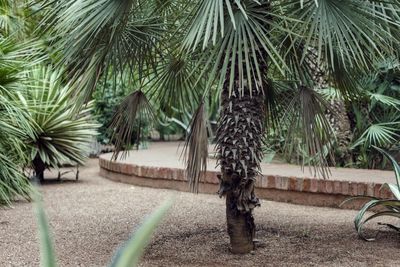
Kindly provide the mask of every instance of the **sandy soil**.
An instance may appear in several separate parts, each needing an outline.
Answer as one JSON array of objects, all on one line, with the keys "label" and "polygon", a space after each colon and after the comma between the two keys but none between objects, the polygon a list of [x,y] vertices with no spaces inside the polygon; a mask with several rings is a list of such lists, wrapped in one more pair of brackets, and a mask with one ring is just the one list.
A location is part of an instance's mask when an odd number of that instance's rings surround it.
[{"label": "sandy soil", "polygon": [[[252,254],[243,256],[231,255],[228,250],[228,240],[225,230],[224,201],[213,195],[196,195],[168,190],[144,188],[112,182],[98,176],[97,160],[91,160],[86,168],[81,169],[80,181],[49,182],[42,187],[46,210],[55,241],[59,266],[105,266],[110,261],[114,250],[129,238],[131,231],[135,229],[143,218],[164,200],[171,196],[176,196],[176,202],[154,236],[142,259],[141,266],[381,266],[399,266],[400,239],[396,233],[384,230],[375,242],[365,242],[358,239],[352,224],[356,211],[303,206],[266,201],[262,201],[261,208],[256,209],[255,216],[258,227],[257,236],[261,241],[260,247]],[[31,203],[22,202],[14,204],[13,209],[0,209],[0,266],[39,266],[39,257],[36,222]],[[373,232],[378,229],[375,222],[368,225],[367,230]]]}]

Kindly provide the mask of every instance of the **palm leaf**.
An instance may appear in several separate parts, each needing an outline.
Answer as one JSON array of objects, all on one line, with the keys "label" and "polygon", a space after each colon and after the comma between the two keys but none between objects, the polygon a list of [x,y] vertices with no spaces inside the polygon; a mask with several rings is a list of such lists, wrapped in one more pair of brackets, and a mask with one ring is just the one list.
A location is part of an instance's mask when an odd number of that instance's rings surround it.
[{"label": "palm leaf", "polygon": [[[375,149],[377,150],[390,160],[394,170],[398,189],[400,192],[400,168],[399,164],[389,153],[382,149],[374,146]],[[400,201],[400,198],[398,198],[399,199]]]},{"label": "palm leaf", "polygon": [[206,114],[205,105],[203,101],[196,111],[194,115],[190,124],[189,133],[186,139],[184,152],[185,156],[186,172],[186,176],[188,177],[190,189],[193,192],[198,193],[200,179],[205,173],[207,166],[208,149],[207,126],[207,118]]},{"label": "palm leaf", "polygon": [[339,51],[338,58],[342,59],[343,65],[350,64],[349,67],[360,65],[369,66],[371,62],[378,58],[384,59],[386,53],[389,54],[396,50],[396,36],[391,33],[391,29],[398,28],[399,23],[394,16],[387,15],[390,12],[396,14],[399,10],[399,3],[386,3],[379,5],[372,1],[366,1],[362,2],[356,1],[325,0],[316,1],[310,0],[299,3],[299,1],[290,1],[282,7],[286,9],[289,15],[305,22],[293,24],[293,31],[306,38],[305,47],[314,47],[318,50],[318,59],[326,58],[331,66],[335,66],[335,55],[334,51]]},{"label": "palm leaf", "polygon": [[39,225],[40,243],[41,267],[56,267],[56,260],[53,243],[50,234],[49,226],[46,217],[38,191],[34,192],[35,198],[35,208],[38,225]]},{"label": "palm leaf", "polygon": [[169,209],[172,205],[172,200],[165,202],[154,212],[148,217],[136,231],[130,240],[128,240],[124,246],[118,251],[111,264],[112,267],[128,267],[137,265],[144,250],[149,241],[152,234],[157,226],[161,221]]},{"label": "palm leaf", "polygon": [[[125,98],[114,115],[111,123],[110,128],[113,132],[112,139],[115,143],[115,151],[112,157],[116,160],[120,152],[132,145],[131,141],[134,134],[136,134],[136,139],[140,141],[141,135],[141,130],[143,122],[148,121],[154,121],[154,114],[151,105],[142,91],[139,90],[132,93]],[[122,156],[126,156],[128,152],[124,150]],[[138,129],[135,133],[135,127],[138,126]]]},{"label": "palm leaf", "polygon": [[370,125],[364,132],[361,136],[352,146],[353,148],[360,145],[369,145],[369,144],[381,146],[389,143],[393,143],[397,141],[400,136],[398,133],[399,129],[395,126],[399,123],[393,122],[386,123],[378,123]]},{"label": "palm leaf", "polygon": [[[305,87],[300,87],[295,95],[287,107],[285,116],[288,130],[287,141],[285,147],[285,151],[290,154],[292,153],[290,145],[295,139],[300,138],[302,146],[303,146],[308,156],[314,157],[314,160],[307,163],[314,165],[314,174],[320,173],[326,179],[329,175],[328,163],[327,156],[333,161],[332,155],[328,152],[328,156],[322,152],[326,151],[326,147],[330,147],[333,134],[331,127],[325,116],[325,111],[330,108],[327,103],[315,90]],[[305,162],[303,157],[303,166]],[[298,132],[301,133],[299,137]]]},{"label": "palm leaf", "polygon": [[[30,130],[33,134],[26,133],[27,144],[33,149],[32,160],[38,155],[43,161],[48,166],[57,168],[59,166],[66,163],[74,163],[83,164],[88,153],[89,145],[93,137],[97,134],[96,130],[98,126],[91,118],[90,110],[93,103],[87,103],[86,109],[78,108],[79,103],[73,96],[73,88],[68,84],[64,85],[60,79],[62,71],[53,70],[49,67],[37,67],[29,73],[29,81],[28,88],[19,93],[19,100],[22,104],[24,109],[28,112],[30,121]],[[74,112],[80,109],[79,113]]]}]

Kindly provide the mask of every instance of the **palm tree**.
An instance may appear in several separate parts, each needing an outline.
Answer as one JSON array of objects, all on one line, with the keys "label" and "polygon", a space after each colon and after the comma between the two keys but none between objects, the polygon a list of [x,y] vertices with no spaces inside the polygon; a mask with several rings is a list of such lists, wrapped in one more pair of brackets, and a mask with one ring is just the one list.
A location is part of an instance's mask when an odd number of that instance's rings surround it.
[{"label": "palm tree", "polygon": [[27,116],[31,123],[31,131],[34,133],[24,139],[29,148],[30,161],[29,164],[35,172],[35,176],[41,183],[44,179],[44,172],[46,168],[58,168],[66,164],[75,165],[83,165],[88,155],[89,145],[93,136],[96,136],[98,125],[94,123],[91,117],[92,107],[92,102],[88,103],[83,110],[76,107],[77,102],[73,101],[73,90],[66,84],[62,84],[58,78],[61,71],[53,70],[51,66],[45,67],[39,66],[29,70],[26,83],[27,87],[25,90],[20,90],[19,98],[20,106],[27,112]]},{"label": "palm tree", "polygon": [[169,107],[193,112],[193,106],[199,105],[193,116],[188,139],[187,172],[192,191],[196,191],[202,174],[206,167],[207,147],[206,113],[208,95],[221,94],[221,109],[216,139],[221,172],[219,194],[226,197],[226,208],[228,231],[232,253],[247,253],[254,249],[255,226],[253,216],[253,209],[260,204],[254,192],[254,184],[259,173],[265,124],[275,122],[275,94],[278,88],[286,88],[291,96],[286,102],[287,120],[290,124],[289,137],[300,136],[308,154],[316,156],[320,168],[315,170],[327,177],[327,158],[320,152],[330,145],[331,128],[324,115],[329,106],[317,91],[322,70],[324,79],[347,96],[355,94],[357,77],[372,68],[373,62],[398,53],[399,25],[399,1],[323,0],[199,0],[195,1],[179,0],[160,1],[122,0],[62,0],[44,4],[48,14],[42,24],[52,29],[57,57],[60,65],[66,65],[67,73],[79,91],[84,91],[88,97],[101,76],[111,79],[128,74],[136,90],[125,100],[114,125],[116,130],[115,135],[121,144],[129,142],[132,122],[140,112],[139,106],[149,110],[147,97],[156,102],[167,112]]}]

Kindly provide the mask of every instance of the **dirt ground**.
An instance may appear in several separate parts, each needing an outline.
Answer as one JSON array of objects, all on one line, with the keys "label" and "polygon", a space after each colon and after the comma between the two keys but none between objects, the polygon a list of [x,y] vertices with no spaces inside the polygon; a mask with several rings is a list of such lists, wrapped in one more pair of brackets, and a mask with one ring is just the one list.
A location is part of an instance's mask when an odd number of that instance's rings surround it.
[{"label": "dirt ground", "polygon": [[[112,182],[98,176],[97,160],[90,160],[87,167],[81,169],[79,182],[68,180],[48,182],[42,187],[46,211],[53,234],[59,266],[106,266],[112,257],[114,250],[129,238],[130,234],[140,223],[144,217],[170,196],[176,196],[175,204],[159,227],[145,253],[140,266],[399,266],[400,237],[392,231],[384,229],[375,242],[366,242],[358,239],[352,222],[357,211],[303,206],[267,201],[262,201],[262,206],[256,209],[257,237],[262,242],[253,254],[242,256],[229,254],[228,239],[225,229],[224,201],[213,195],[196,195],[168,190],[144,188]],[[39,266],[39,254],[36,222],[31,203],[21,201],[14,204],[11,209],[0,209],[0,266]],[[369,224],[366,229],[372,234],[379,228],[375,222]]]}]

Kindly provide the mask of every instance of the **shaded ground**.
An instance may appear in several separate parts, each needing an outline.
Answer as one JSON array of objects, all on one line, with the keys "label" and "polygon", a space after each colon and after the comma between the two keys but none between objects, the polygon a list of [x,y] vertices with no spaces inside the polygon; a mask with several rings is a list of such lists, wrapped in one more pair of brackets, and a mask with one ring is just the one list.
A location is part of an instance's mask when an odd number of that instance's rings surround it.
[{"label": "shaded ground", "polygon": [[[257,235],[261,242],[261,247],[257,249],[253,255],[237,256],[230,254],[227,248],[228,240],[225,229],[224,201],[213,195],[197,195],[160,189],[141,188],[109,181],[98,176],[97,160],[91,160],[86,168],[82,168],[79,182],[48,183],[42,187],[46,210],[54,236],[59,266],[105,266],[111,258],[114,250],[128,238],[131,232],[147,214],[165,199],[172,195],[176,196],[176,202],[166,218],[158,229],[141,262],[141,266],[367,266],[399,266],[400,237],[389,230],[382,232],[377,241],[369,243],[359,240],[351,223],[357,211],[310,207],[266,201],[262,201],[261,208],[256,209]],[[21,202],[15,204],[12,209],[0,209],[0,266],[39,266],[39,257],[36,222],[30,203]],[[374,222],[367,227],[369,231],[377,229]]]}]

